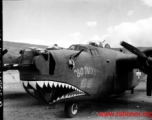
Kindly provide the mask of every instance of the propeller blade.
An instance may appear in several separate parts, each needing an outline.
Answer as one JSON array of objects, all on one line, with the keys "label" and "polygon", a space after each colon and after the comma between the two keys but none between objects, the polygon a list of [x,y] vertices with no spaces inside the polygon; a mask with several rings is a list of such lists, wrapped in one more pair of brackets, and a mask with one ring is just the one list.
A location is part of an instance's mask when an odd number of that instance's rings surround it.
[{"label": "propeller blade", "polygon": [[148,65],[152,66],[152,57],[149,56],[147,59]]},{"label": "propeller blade", "polygon": [[135,54],[140,57],[145,58],[147,58],[145,54],[135,47],[123,41],[120,43],[124,48],[125,48],[131,52]]},{"label": "propeller blade", "polygon": [[3,49],[2,56],[6,54],[8,51],[6,48],[4,51]]},{"label": "propeller blade", "polygon": [[147,76],[147,96],[151,96],[152,90],[152,74],[149,73]]}]

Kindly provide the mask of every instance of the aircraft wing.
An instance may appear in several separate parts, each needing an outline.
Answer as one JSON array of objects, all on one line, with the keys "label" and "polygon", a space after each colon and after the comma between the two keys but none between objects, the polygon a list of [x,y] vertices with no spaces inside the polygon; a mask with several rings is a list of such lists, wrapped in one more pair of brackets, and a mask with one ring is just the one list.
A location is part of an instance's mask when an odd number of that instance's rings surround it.
[{"label": "aircraft wing", "polygon": [[[133,53],[128,50],[124,48],[109,48],[116,51],[119,51],[125,53]],[[137,47],[139,50],[143,52],[147,50],[152,50],[152,47]]]},{"label": "aircraft wing", "polygon": [[152,90],[152,48],[146,48],[148,49],[144,48],[143,50],[139,50],[139,49],[123,41],[120,43],[124,48],[125,48],[134,54],[137,55],[136,61],[137,61],[138,66],[141,71],[147,74],[147,95],[150,96],[151,96]]},{"label": "aircraft wing", "polygon": [[13,56],[9,54],[7,54],[3,56],[3,64],[17,64],[17,58],[20,56]]},{"label": "aircraft wing", "polygon": [[[121,57],[118,59],[117,59],[116,63],[118,70],[122,71],[123,67],[124,69],[125,67],[126,71],[132,70],[130,69],[138,68],[143,72],[147,74],[150,66],[152,67],[150,64],[152,64],[147,62],[151,60],[147,60],[142,58],[137,55],[131,54],[133,53],[129,54],[127,51],[126,55],[127,56],[125,56],[121,58]],[[149,57],[151,56],[152,58],[152,48],[148,48],[150,47],[146,48],[141,48],[141,52],[145,54],[145,55]]]},{"label": "aircraft wing", "polygon": [[[11,69],[12,69],[14,64],[18,64],[19,62],[19,56],[12,55],[8,53],[6,52],[8,52],[6,48],[5,51],[4,49],[2,53],[3,59],[3,71],[5,71]],[[7,53],[7,54],[6,55],[6,53]]]}]

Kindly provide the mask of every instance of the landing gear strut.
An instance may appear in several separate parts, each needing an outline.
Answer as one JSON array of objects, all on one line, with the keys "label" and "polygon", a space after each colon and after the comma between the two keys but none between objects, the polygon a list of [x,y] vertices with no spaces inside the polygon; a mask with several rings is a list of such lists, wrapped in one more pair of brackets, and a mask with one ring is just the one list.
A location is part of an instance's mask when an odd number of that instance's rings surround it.
[{"label": "landing gear strut", "polygon": [[66,102],[64,111],[67,117],[72,118],[76,116],[78,112],[78,110],[79,104],[76,102],[69,102],[71,103],[67,103]]}]

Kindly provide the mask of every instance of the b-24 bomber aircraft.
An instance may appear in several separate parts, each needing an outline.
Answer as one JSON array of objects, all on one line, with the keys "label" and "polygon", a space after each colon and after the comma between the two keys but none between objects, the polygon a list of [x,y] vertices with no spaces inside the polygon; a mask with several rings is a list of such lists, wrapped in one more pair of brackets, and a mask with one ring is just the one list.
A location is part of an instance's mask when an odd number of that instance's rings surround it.
[{"label": "b-24 bomber aircraft", "polygon": [[[68,117],[76,117],[78,110],[78,102],[86,100],[99,100],[110,96],[114,94],[119,94],[123,93],[127,90],[133,90],[138,84],[140,80],[140,74],[139,70],[147,74],[147,95],[151,97],[152,87],[152,49],[148,49],[141,51],[133,46],[125,42],[121,42],[122,46],[132,52],[131,54],[105,48],[97,47],[90,45],[83,45],[79,44],[75,45],[71,45],[68,49],[56,50],[49,50],[34,48],[29,48],[20,51],[20,56],[13,63],[4,64],[3,70],[15,69],[19,70],[20,75],[20,79],[23,84],[24,89],[31,95],[35,98],[48,104],[51,104],[59,102],[65,102],[65,112]],[[4,50],[4,55],[6,52]]]}]

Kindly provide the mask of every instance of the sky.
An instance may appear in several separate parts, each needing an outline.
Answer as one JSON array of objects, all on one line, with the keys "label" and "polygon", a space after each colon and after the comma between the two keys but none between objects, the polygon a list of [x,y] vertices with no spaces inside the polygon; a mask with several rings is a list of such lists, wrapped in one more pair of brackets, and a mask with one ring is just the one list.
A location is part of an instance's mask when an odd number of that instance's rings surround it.
[{"label": "sky", "polygon": [[152,0],[3,0],[3,40],[6,41],[18,42],[35,44],[44,45],[50,46],[54,44],[57,44],[62,47],[68,47],[72,44],[85,44],[91,41],[102,41],[107,40],[103,43],[105,44],[109,43],[111,47],[120,47],[120,42],[125,41],[137,47],[141,46],[148,47],[152,47]]}]

